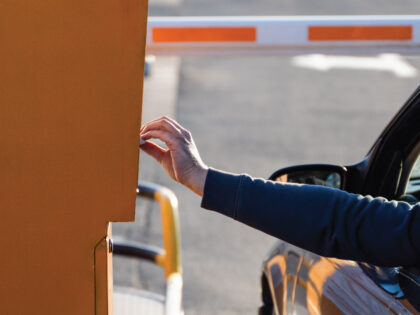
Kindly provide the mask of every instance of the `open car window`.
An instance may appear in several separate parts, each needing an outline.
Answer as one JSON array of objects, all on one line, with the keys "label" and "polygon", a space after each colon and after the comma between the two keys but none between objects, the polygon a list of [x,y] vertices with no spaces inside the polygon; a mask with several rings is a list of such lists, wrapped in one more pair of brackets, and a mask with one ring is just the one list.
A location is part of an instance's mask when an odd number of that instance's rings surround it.
[{"label": "open car window", "polygon": [[[420,156],[418,156],[415,164],[411,171],[407,185],[405,193],[406,195],[415,197],[418,200],[416,201],[420,200]],[[414,199],[413,202],[415,201]]]},{"label": "open car window", "polygon": [[410,180],[415,179],[420,179],[420,155],[417,159],[417,160],[414,166],[410,176]]}]

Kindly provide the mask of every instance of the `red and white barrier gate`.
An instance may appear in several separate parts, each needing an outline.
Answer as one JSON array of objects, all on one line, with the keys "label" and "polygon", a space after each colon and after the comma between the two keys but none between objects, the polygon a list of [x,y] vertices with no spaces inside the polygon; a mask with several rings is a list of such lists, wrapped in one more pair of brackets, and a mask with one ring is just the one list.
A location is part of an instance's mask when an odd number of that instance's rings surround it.
[{"label": "red and white barrier gate", "polygon": [[147,48],[147,53],[157,55],[226,55],[297,54],[317,53],[340,54],[375,54],[388,52],[406,54],[420,54],[420,15],[413,16],[288,16],[266,17],[150,17],[148,21]]}]

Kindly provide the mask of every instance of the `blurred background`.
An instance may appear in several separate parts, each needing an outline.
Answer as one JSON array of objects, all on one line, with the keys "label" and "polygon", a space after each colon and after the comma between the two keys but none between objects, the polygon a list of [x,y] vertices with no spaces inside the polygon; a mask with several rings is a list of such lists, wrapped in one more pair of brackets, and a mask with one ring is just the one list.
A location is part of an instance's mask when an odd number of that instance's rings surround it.
[{"label": "blurred background", "polygon": [[[360,70],[355,59],[353,67],[344,68],[337,66],[326,72],[304,66],[306,56],[231,57],[157,57],[151,66],[151,72],[145,79],[143,105],[143,123],[162,115],[172,116],[191,131],[204,161],[211,167],[266,178],[277,169],[295,164],[312,163],[352,164],[361,160],[389,121],[419,84],[420,58],[415,56],[394,56],[413,70],[405,75],[388,69]],[[265,255],[276,239],[220,215],[200,208],[200,198],[167,177],[158,164],[141,153],[139,179],[164,185],[175,192],[179,200],[182,241],[182,254],[184,278],[184,308],[186,314],[256,314],[260,301],[260,268]],[[274,0],[251,1],[247,0],[149,0],[149,16],[278,15],[420,14],[420,6],[416,0],[384,1]],[[137,203],[135,223],[113,223],[113,238],[160,245],[161,235],[159,211],[152,203],[142,200]],[[125,258],[114,258],[114,284],[142,288],[163,294],[164,277],[160,269],[147,263],[138,263]],[[369,56],[373,62],[381,56]]]}]

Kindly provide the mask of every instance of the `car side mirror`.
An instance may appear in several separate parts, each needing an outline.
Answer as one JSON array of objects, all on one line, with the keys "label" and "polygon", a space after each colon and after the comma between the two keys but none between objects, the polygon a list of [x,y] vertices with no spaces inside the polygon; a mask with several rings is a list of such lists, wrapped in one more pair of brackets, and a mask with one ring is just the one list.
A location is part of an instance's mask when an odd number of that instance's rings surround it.
[{"label": "car side mirror", "polygon": [[302,165],[289,167],[278,170],[271,175],[269,179],[275,181],[294,183],[326,186],[332,188],[343,189],[345,184],[347,169],[342,166],[323,164],[312,164],[310,165]]}]

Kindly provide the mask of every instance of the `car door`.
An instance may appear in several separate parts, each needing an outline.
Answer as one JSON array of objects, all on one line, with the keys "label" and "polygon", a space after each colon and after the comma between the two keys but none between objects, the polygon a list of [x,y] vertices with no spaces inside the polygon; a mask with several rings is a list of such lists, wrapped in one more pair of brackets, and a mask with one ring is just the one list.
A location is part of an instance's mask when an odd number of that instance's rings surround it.
[{"label": "car door", "polygon": [[[300,249],[284,242],[279,242],[273,249],[264,263],[264,275],[262,281],[266,281],[271,293],[271,300],[263,293],[263,300],[266,305],[272,304],[273,310],[280,314],[306,314],[420,314],[420,274],[418,268],[397,266],[390,268],[384,268],[367,264],[322,257]],[[284,181],[280,179],[286,175],[286,181],[292,181],[290,174],[298,174],[296,182],[304,182],[308,179],[319,178],[325,168],[341,176],[342,182],[339,187],[347,191],[364,195],[381,196],[394,200],[403,200],[414,203],[420,199],[420,87],[419,87],[384,130],[367,155],[360,163],[348,167],[326,166],[299,166],[281,170],[273,174],[270,179]],[[322,184],[323,179],[314,183]]]}]

